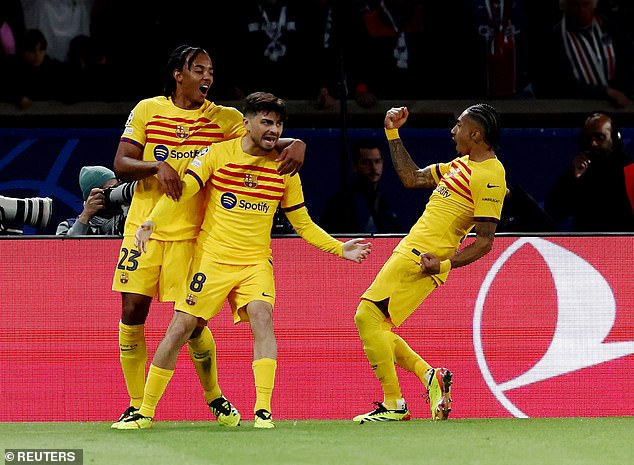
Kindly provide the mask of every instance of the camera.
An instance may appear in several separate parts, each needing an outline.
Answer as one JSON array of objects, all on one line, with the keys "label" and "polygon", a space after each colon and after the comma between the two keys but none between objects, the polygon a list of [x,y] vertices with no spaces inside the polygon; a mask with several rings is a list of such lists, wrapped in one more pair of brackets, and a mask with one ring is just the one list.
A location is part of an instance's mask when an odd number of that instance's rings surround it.
[{"label": "camera", "polygon": [[114,210],[118,209],[123,205],[125,206],[130,205],[137,183],[137,181],[122,183],[116,186],[102,189],[105,199],[105,204],[106,210]]},{"label": "camera", "polygon": [[7,197],[0,195],[0,234],[15,233],[20,233],[23,231],[10,229],[10,225],[20,227],[26,225],[34,227],[38,229],[42,229],[47,227],[52,216],[52,199],[47,197],[43,198],[37,197],[21,199],[17,198]]}]

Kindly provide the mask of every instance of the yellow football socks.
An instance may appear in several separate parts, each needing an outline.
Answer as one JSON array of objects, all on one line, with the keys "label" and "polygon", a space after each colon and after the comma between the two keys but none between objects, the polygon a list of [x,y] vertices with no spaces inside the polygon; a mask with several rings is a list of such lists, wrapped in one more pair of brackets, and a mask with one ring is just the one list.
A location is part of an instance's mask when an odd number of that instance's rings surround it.
[{"label": "yellow football socks", "polygon": [[154,417],[156,407],[164,392],[174,372],[174,370],[163,369],[151,364],[148,373],[147,383],[146,383],[142,405],[139,411],[140,414],[146,417]]},{"label": "yellow football socks", "polygon": [[252,365],[254,376],[256,392],[256,401],[254,409],[254,412],[263,409],[264,409],[271,413],[271,398],[274,385],[277,362],[275,359],[267,358],[261,358],[263,359],[254,360]]},{"label": "yellow football socks", "polygon": [[120,361],[127,388],[130,398],[130,405],[136,408],[140,408],[143,398],[143,394],[145,383],[145,370],[148,356],[147,351],[144,333],[144,325],[127,325],[120,322],[119,329]]},{"label": "yellow football socks", "polygon": [[362,299],[355,315],[355,322],[368,360],[381,384],[384,394],[384,406],[389,409],[395,409],[397,400],[403,398],[395,367],[394,343],[393,334],[391,330],[392,325],[387,321],[384,314],[373,303]]},{"label": "yellow football socks", "polygon": [[198,337],[188,340],[188,349],[190,357],[194,364],[199,379],[204,391],[205,402],[208,403],[221,396],[221,391],[218,382],[216,359],[216,345],[212,334],[209,328],[205,326],[202,332]]},{"label": "yellow football socks", "polygon": [[426,383],[424,377],[425,373],[432,367],[410,347],[401,337],[396,334],[392,333],[394,338],[395,352],[394,350],[395,358],[395,362],[404,369],[415,374],[425,385]]}]

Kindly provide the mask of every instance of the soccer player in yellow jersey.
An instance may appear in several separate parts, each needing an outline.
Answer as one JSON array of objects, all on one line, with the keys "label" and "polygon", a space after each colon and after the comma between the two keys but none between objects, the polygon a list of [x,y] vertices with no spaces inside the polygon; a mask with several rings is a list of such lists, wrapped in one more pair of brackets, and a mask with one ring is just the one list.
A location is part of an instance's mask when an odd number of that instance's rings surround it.
[{"label": "soccer player in yellow jersey", "polygon": [[137,231],[135,242],[137,247],[145,253],[149,236],[169,227],[173,213],[185,201],[209,184],[211,191],[189,276],[175,305],[174,315],[164,338],[158,347],[149,370],[143,402],[139,411],[119,424],[118,429],[147,428],[151,426],[157,403],[163,394],[174,371],[178,353],[196,327],[198,319],[208,320],[220,311],[225,300],[229,300],[235,323],[249,322],[254,338],[253,365],[256,393],[254,416],[256,428],[274,428],[271,416],[271,399],[277,363],[277,344],[273,329],[272,310],[275,299],[275,289],[270,244],[270,233],[276,208],[280,205],[298,234],[317,248],[358,263],[364,260],[371,251],[371,244],[356,238],[343,243],[328,234],[312,221],[306,210],[299,176],[279,175],[276,146],[287,114],[284,101],[269,93],[257,92],[245,98],[244,123],[247,134],[240,139],[214,144],[207,155],[192,160],[186,172],[181,200],[178,204],[164,196]]},{"label": "soccer player in yellow jersey", "polygon": [[[147,356],[144,327],[154,295],[161,301],[174,301],[182,286],[182,270],[188,270],[193,254],[195,239],[199,232],[203,216],[206,191],[182,200],[171,214],[170,221],[153,235],[147,245],[147,253],[142,255],[134,243],[134,233],[164,193],[172,199],[179,199],[182,192],[181,178],[191,161],[206,154],[214,143],[239,138],[246,134],[241,114],[237,109],[214,104],[205,98],[213,81],[212,61],[204,49],[180,45],[171,55],[166,70],[164,95],[143,100],[137,104],[130,114],[117,149],[114,165],[117,176],[127,180],[139,179],[127,219],[120,254],[113,280],[113,290],[122,293],[122,312],[119,329],[120,360],[131,404],[112,427],[136,411],[142,404]],[[189,340],[189,351],[204,390],[205,400],[221,425],[236,426],[240,420],[239,414],[222,395],[215,376],[215,343],[208,328],[200,325]],[[279,172],[295,174],[304,161],[305,144],[298,140],[286,139],[277,141],[280,152]]]},{"label": "soccer player in yellow jersey", "polygon": [[[450,162],[431,165],[421,169],[415,164],[398,135],[398,130],[407,120],[409,113],[406,107],[393,108],[387,111],[384,124],[393,163],[404,186],[410,188],[435,188],[421,217],[397,246],[372,283],[362,296],[355,315],[355,321],[367,358],[381,384],[384,395],[383,402],[375,402],[376,410],[354,417],[355,422],[390,421],[409,420],[410,416],[397,377],[395,364],[417,375],[424,384],[429,396],[432,420],[446,420],[451,410],[451,393],[452,374],[447,368],[433,368],[415,352],[392,329],[401,325],[421,304],[432,291],[445,282],[450,269],[464,266],[482,257],[491,250],[506,191],[505,171],[495,152],[499,136],[499,117],[494,108],[486,104],[476,104],[468,108],[461,114],[451,132],[459,156]],[[458,247],[473,227],[476,239],[457,252]]]}]

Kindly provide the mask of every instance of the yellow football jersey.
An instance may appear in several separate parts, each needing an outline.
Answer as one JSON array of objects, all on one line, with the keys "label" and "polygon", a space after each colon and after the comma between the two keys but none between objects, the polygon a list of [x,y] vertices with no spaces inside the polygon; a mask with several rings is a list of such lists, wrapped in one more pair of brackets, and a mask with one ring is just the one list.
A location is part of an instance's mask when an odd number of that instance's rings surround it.
[{"label": "yellow football jersey", "polygon": [[[226,264],[245,265],[261,262],[271,257],[270,241],[274,215],[278,205],[286,212],[291,223],[299,235],[317,248],[342,257],[342,242],[329,235],[313,222],[306,209],[299,175],[280,175],[277,170],[279,162],[274,161],[279,154],[275,151],[265,156],[253,156],[242,151],[240,139],[214,144],[206,155],[192,160],[185,173],[183,197],[188,197],[209,183],[211,188],[203,223],[197,243],[213,261]],[[159,231],[167,225],[174,210],[178,208],[170,198],[164,196],[148,218],[155,222],[155,231]]]},{"label": "yellow football jersey", "polygon": [[[242,114],[235,108],[222,106],[206,101],[199,109],[187,110],[176,107],[169,97],[156,97],[140,101],[131,112],[120,140],[143,148],[143,161],[166,161],[182,176],[192,159],[205,155],[213,143],[239,137],[245,134]],[[187,240],[197,236],[203,217],[205,192],[201,192],[190,199],[183,201],[172,211],[169,222],[152,236],[152,238],[165,241]],[[163,194],[161,186],[157,176],[152,176],[139,181],[128,213],[124,235],[133,236],[137,228],[147,217]]]},{"label": "yellow football jersey", "polygon": [[506,190],[505,171],[500,161],[494,158],[479,162],[474,162],[467,156],[459,157],[448,163],[435,165],[432,174],[437,184],[422,215],[412,228],[409,233],[397,246],[395,250],[402,253],[411,254],[412,249],[422,252],[431,252],[441,260],[452,257],[461,242],[477,222],[488,221],[499,222]]}]

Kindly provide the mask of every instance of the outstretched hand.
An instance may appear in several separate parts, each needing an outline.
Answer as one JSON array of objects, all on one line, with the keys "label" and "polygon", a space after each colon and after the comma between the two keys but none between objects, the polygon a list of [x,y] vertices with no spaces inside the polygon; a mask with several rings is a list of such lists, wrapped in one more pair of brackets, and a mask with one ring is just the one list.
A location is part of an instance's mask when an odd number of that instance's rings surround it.
[{"label": "outstretched hand", "polygon": [[440,260],[433,254],[428,252],[421,254],[421,260],[420,264],[421,270],[424,274],[435,275],[440,272]]},{"label": "outstretched hand", "polygon": [[135,247],[145,254],[146,251],[146,245],[154,229],[155,225],[151,220],[147,220],[140,225],[135,233],[134,242]]},{"label": "outstretched hand", "polygon": [[372,249],[372,244],[368,242],[362,243],[363,239],[359,238],[347,241],[343,245],[343,258],[358,263],[360,263],[367,258],[370,253]]},{"label": "outstretched hand", "polygon": [[387,111],[384,122],[384,129],[399,129],[406,121],[409,115],[407,107],[402,107],[394,107]]}]

